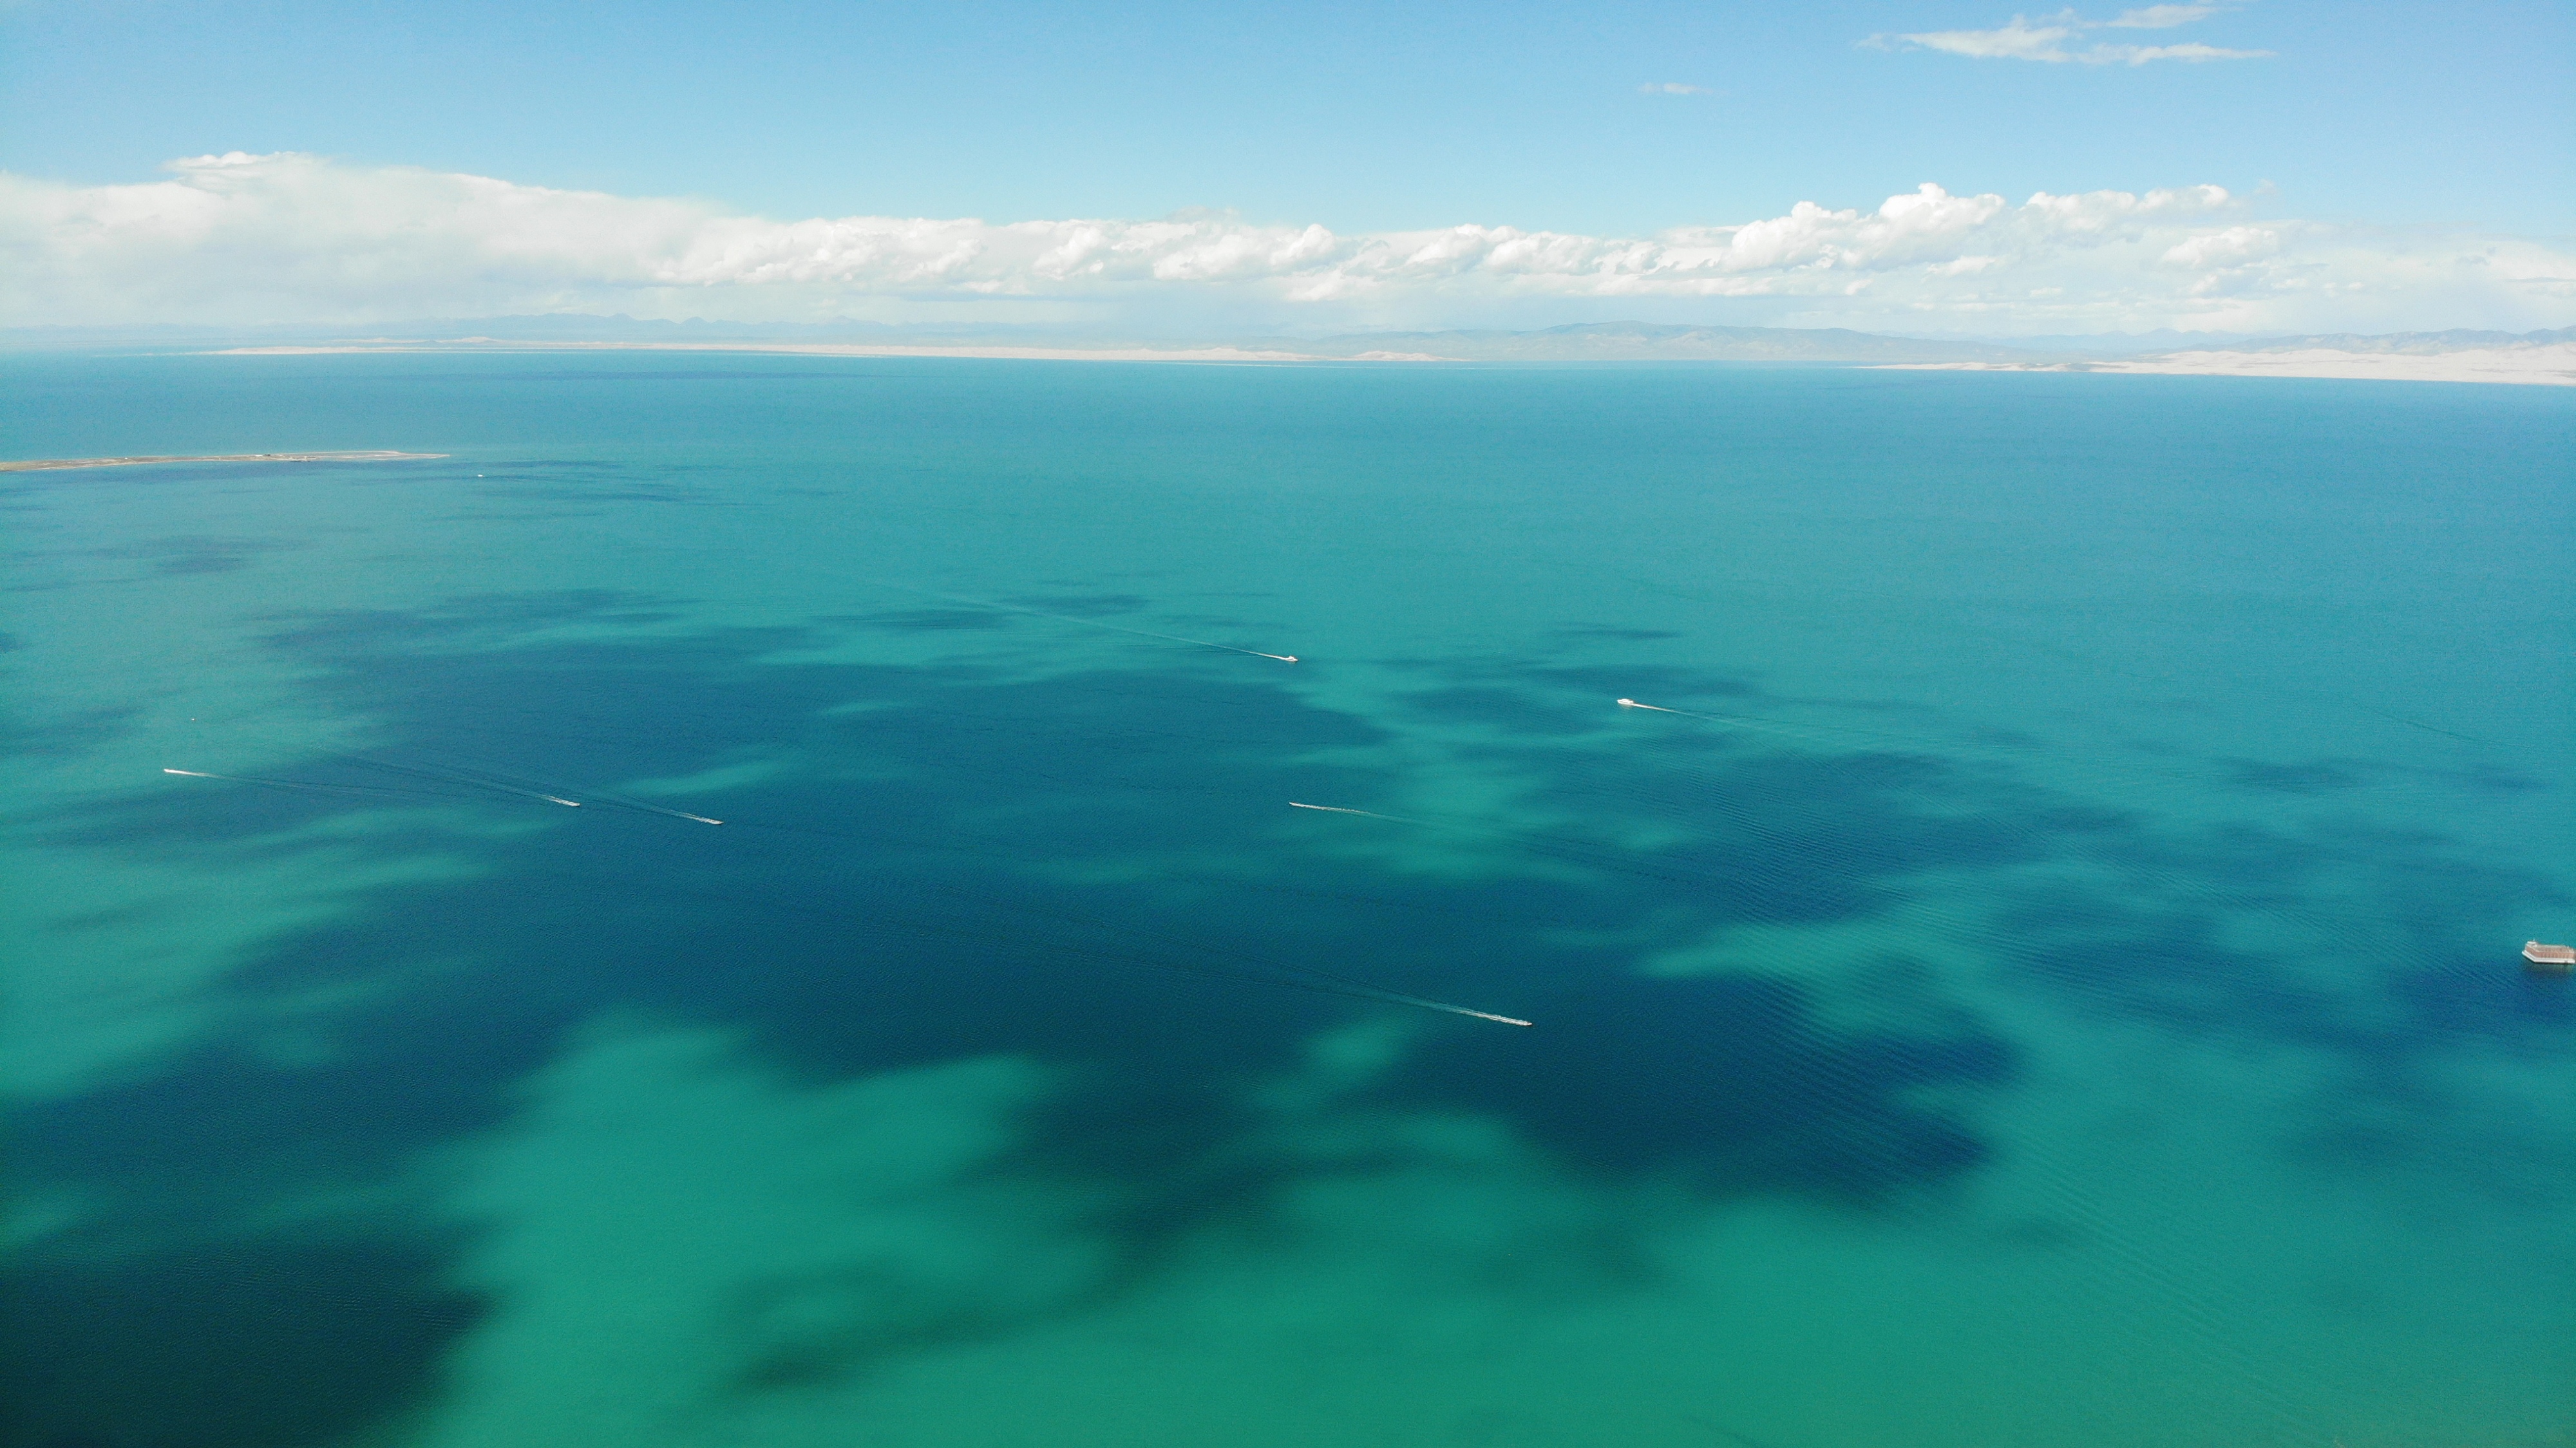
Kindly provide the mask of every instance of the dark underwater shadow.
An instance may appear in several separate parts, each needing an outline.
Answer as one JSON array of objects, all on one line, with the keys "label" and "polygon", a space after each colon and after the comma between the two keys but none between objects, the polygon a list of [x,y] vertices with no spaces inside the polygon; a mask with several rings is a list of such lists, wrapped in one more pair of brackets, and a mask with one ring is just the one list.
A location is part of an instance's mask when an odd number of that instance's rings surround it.
[{"label": "dark underwater shadow", "polygon": [[482,1315],[480,1303],[441,1284],[439,1268],[450,1244],[415,1241],[291,1241],[269,1236],[170,1249],[114,1265],[23,1260],[12,1269],[0,1315],[0,1437],[15,1448],[143,1448],[147,1445],[259,1448],[336,1442],[414,1404],[434,1386],[438,1357]]},{"label": "dark underwater shadow", "polygon": [[[361,1415],[394,1411],[473,1313],[423,1287],[454,1245],[370,1225],[367,1250],[421,1270],[341,1273],[347,1246],[277,1242],[257,1222],[323,1189],[388,1178],[423,1153],[511,1119],[524,1083],[588,1023],[615,1012],[733,1028],[803,1080],[829,1082],[966,1057],[1018,1054],[1051,1064],[1063,1078],[1009,1169],[1100,1188],[1092,1230],[1131,1283],[1208,1225],[1255,1217],[1313,1166],[1263,1144],[1253,1089],[1295,1068],[1317,1033],[1390,1007],[1299,986],[1316,970],[1540,1020],[1530,1032],[1436,1019],[1357,1107],[1485,1117],[1605,1191],[1651,1181],[1713,1201],[1761,1197],[1889,1210],[1971,1172],[1997,1149],[1950,1100],[2010,1085],[2017,1049],[1963,1012],[1919,1030],[1836,1028],[1795,981],[1748,971],[1667,981],[1634,974],[1637,953],[1743,920],[1828,921],[1870,914],[1925,869],[2010,863],[2129,839],[2122,821],[1979,783],[1924,757],[1662,745],[1598,737],[1590,674],[1503,685],[1426,671],[1425,714],[1488,721],[1527,777],[1620,796],[1676,830],[1668,844],[1620,849],[1607,838],[1528,842],[1545,871],[1483,879],[1403,877],[1281,840],[1285,799],[1372,800],[1402,785],[1348,759],[1386,736],[1379,725],[1310,705],[1263,674],[1215,656],[1140,650],[1135,666],[1031,679],[979,666],[804,662],[836,639],[789,628],[654,634],[677,610],[650,597],[574,593],[461,599],[435,609],[282,619],[271,642],[378,732],[377,761],[462,762],[578,792],[756,763],[720,794],[668,801],[722,815],[721,829],[599,802],[575,812],[468,785],[425,796],[547,826],[499,838],[346,794],[194,780],[38,824],[61,843],[214,861],[299,848],[286,832],[366,811],[367,846],[390,859],[469,851],[479,875],[371,890],[357,913],[277,938],[223,987],[242,1019],[355,979],[381,985],[315,1021],[337,1048],[318,1062],[276,1061],[244,1036],[216,1036],[140,1080],[32,1106],[15,1141],[20,1182],[99,1203],[98,1218],[23,1264],[43,1293],[93,1301],[84,1341],[158,1343],[146,1303],[196,1291],[205,1252],[255,1242],[275,1281],[344,1279],[344,1291],[308,1312],[379,1388]],[[2268,1032],[2360,1053],[2395,1050],[2386,1034],[2319,1034],[2339,1010],[2184,922],[2125,919],[2070,899],[2032,928],[2053,941],[2150,950],[2139,988],[2101,1003],[2182,1029]],[[251,1429],[187,1425],[163,1405],[81,1407],[87,1370],[41,1339],[23,1354],[29,1409],[62,1441],[230,1445]],[[213,1356],[276,1444],[320,1443],[350,1427],[291,1349],[262,1359]],[[855,1373],[884,1355],[1029,1325],[1004,1313],[879,1338],[816,1371]],[[312,760],[295,777],[345,790],[369,779],[365,761]],[[2416,1009],[2451,1021],[2483,1020],[2478,999],[2431,991]],[[1659,683],[1715,698],[1748,686],[1671,670]]]},{"label": "dark underwater shadow", "polygon": [[302,548],[308,545],[299,540],[174,536],[137,543],[84,550],[81,556],[145,562],[155,575],[165,577],[227,573],[243,569],[265,554]]},{"label": "dark underwater shadow", "polygon": [[1864,1206],[1901,1190],[1942,1182],[1982,1161],[1992,1148],[1967,1123],[1908,1102],[1915,1087],[2000,1085],[2014,1078],[2015,1052],[2005,1041],[1979,1032],[1930,1037],[1835,1032],[1818,1024],[1804,990],[1789,980],[1734,974],[1678,979],[1607,976],[1529,1005],[1548,1027],[1524,1040],[1450,1032],[1409,1057],[1385,1089],[1390,1100],[1435,1102],[1505,1119],[1565,1161],[1603,1173],[1674,1173],[1697,1190],[1717,1195],[1807,1194]]}]

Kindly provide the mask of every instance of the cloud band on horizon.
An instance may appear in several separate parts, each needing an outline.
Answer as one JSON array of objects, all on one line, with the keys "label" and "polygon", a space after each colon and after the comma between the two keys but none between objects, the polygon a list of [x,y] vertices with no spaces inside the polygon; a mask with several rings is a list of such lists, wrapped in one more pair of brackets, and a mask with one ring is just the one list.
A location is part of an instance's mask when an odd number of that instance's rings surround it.
[{"label": "cloud band on horizon", "polygon": [[1782,216],[1621,239],[1486,225],[1343,236],[1319,225],[1264,225],[1213,212],[1142,221],[1079,219],[1010,222],[858,216],[779,222],[692,200],[562,190],[416,168],[355,166],[309,155],[235,153],[171,162],[169,180],[90,188],[0,174],[0,304],[13,324],[338,322],[594,309],[765,322],[864,313],[872,303],[972,300],[1081,303],[1108,317],[1184,305],[1201,313],[1345,323],[1462,324],[1529,300],[1773,301],[1772,320],[2036,332],[2190,325],[2229,329],[2564,325],[2576,311],[2576,256],[2528,239],[2256,219],[2221,186],[2034,196],[2021,204],[1924,185],[1867,210],[1800,203]]}]

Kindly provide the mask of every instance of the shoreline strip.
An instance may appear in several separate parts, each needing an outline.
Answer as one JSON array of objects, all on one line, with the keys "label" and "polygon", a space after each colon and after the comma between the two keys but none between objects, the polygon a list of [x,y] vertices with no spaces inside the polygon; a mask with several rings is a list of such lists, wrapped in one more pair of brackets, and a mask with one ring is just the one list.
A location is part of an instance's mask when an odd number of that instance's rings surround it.
[{"label": "shoreline strip", "polygon": [[267,462],[351,462],[440,459],[448,454],[372,450],[366,451],[309,452],[174,456],[126,456],[97,458],[0,461],[0,472],[13,472],[181,463]]}]

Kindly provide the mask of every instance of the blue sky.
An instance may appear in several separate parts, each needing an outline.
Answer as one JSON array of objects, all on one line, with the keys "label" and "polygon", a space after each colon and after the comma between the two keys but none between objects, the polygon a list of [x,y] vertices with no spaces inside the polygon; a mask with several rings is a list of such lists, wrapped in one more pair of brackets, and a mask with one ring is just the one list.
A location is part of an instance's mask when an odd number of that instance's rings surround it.
[{"label": "blue sky", "polygon": [[[1483,222],[1623,233],[1772,214],[1799,200],[1861,205],[1932,179],[1957,192],[2272,184],[2299,214],[2549,232],[2576,228],[2576,6],[2537,3],[2321,4],[2266,0],[2189,25],[2191,38],[2275,55],[2235,63],[2079,66],[1865,49],[1866,36],[2005,25],[2005,3],[1254,5],[418,3],[151,3],[89,0],[16,7],[0,167],[89,183],[135,179],[174,155],[295,150],[629,193],[705,195],[764,215],[1151,216],[1198,205],[1358,231]],[[1640,94],[1663,82],[1705,87],[1712,95]]]},{"label": "blue sky", "polygon": [[1888,37],[2007,30],[2015,12],[1985,3],[1262,5],[567,4],[23,0],[5,7],[8,103],[0,170],[89,188],[149,181],[165,160],[212,153],[312,153],[351,168],[414,167],[634,197],[689,197],[758,217],[1153,218],[1196,207],[1346,235],[1477,224],[1617,237],[1778,217],[1799,201],[1866,210],[1931,180],[1958,195],[2224,186],[2243,215],[2561,238],[2576,228],[2576,6],[2537,3],[2168,5],[2181,23],[2107,28],[2118,6],[2021,26],[2068,29],[2061,54],[2107,45],[2190,44],[2254,58],[2100,63],[1980,57]]}]

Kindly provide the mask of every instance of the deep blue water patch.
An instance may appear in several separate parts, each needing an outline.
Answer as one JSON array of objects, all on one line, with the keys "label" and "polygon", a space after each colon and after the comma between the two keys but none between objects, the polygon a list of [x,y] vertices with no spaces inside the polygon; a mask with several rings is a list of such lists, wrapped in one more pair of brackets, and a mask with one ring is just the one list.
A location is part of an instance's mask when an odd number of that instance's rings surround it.
[{"label": "deep blue water patch", "polygon": [[441,1353],[480,1319],[485,1305],[444,1285],[440,1273],[453,1244],[250,1237],[102,1258],[40,1258],[21,1262],[6,1274],[0,1309],[8,1350],[0,1355],[0,1435],[15,1448],[322,1448],[416,1404],[434,1385]]},{"label": "deep blue water patch", "polygon": [[1444,1104],[1502,1118],[1570,1164],[1614,1174],[1664,1173],[1716,1194],[1805,1194],[1865,1206],[1903,1189],[1936,1185],[1978,1165],[1992,1148],[1970,1125],[1947,1113],[1908,1103],[1919,1087],[2000,1087],[2013,1077],[2016,1053],[2008,1041],[1963,1023],[1956,1035],[1837,1033],[1820,1027],[1800,985],[1785,979],[1730,973],[1677,980],[1608,976],[1532,1003],[1546,1024],[1523,1039],[1451,1033],[1411,1058],[1389,1089],[1393,1099]]},{"label": "deep blue water patch", "polygon": [[[1758,863],[1723,839],[1625,860],[1593,843],[1554,856],[1599,868],[1590,882],[1388,881],[1329,858],[1283,857],[1248,885],[1178,868],[1125,883],[1070,887],[1052,870],[1142,857],[1232,857],[1274,825],[1293,788],[1365,799],[1394,785],[1359,768],[1280,762],[1379,739],[1376,727],[1192,659],[1148,652],[1154,666],[1026,680],[949,666],[766,662],[830,640],[772,628],[548,643],[549,626],[655,625],[672,611],[649,598],[585,595],[465,599],[413,614],[380,612],[284,621],[273,637],[384,737],[366,754],[280,768],[298,780],[353,786],[412,778],[367,770],[368,761],[463,762],[563,784],[689,774],[766,751],[793,767],[726,793],[722,829],[606,807],[536,815],[553,829],[467,844],[419,824],[366,837],[391,855],[432,847],[480,854],[478,878],[380,887],[356,914],[276,939],[227,984],[245,1006],[419,962],[419,981],[308,1021],[337,1049],[315,1064],[278,1064],[239,1039],[210,1042],[150,1078],[47,1104],[27,1119],[21,1161],[31,1185],[77,1190],[104,1207],[87,1240],[135,1244],[228,1230],[333,1184],[379,1179],[416,1154],[499,1124],[573,1029],[616,1009],[747,1029],[765,1054],[817,1082],[990,1054],[1030,1055],[1064,1071],[1016,1168],[1114,1187],[1095,1228],[1132,1278],[1209,1220],[1255,1213],[1309,1168],[1259,1145],[1250,1089],[1295,1062],[1315,1030],[1387,1006],[1339,995],[1313,971],[1546,1016],[1535,1033],[1447,1022],[1375,1094],[1381,1103],[1487,1113],[1605,1182],[1665,1169],[1697,1191],[1875,1200],[1972,1169],[1991,1149],[1964,1118],[1905,1102],[1918,1086],[2005,1084],[2014,1050],[1988,1033],[1841,1036],[1816,1024],[1790,984],[1749,975],[1673,983],[1634,978],[1628,949],[1547,943],[1547,929],[1623,927],[1648,916],[1826,919],[1866,907],[1870,872],[1995,849],[1978,830],[1910,816],[1900,802],[1929,777],[1909,761],[1849,761],[1813,772],[1769,757],[1708,765],[1743,799],[1795,791],[1814,815],[1876,818],[1875,845],[1834,831]],[[145,854],[283,850],[274,833],[384,801],[201,781],[52,822],[61,839]],[[426,798],[524,814],[543,804],[430,782]]]}]

